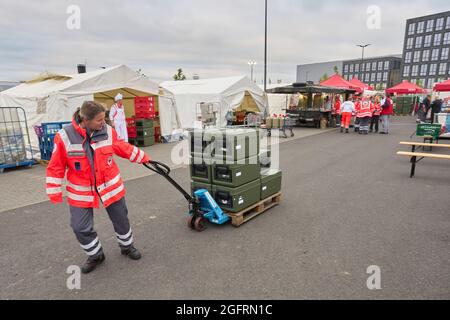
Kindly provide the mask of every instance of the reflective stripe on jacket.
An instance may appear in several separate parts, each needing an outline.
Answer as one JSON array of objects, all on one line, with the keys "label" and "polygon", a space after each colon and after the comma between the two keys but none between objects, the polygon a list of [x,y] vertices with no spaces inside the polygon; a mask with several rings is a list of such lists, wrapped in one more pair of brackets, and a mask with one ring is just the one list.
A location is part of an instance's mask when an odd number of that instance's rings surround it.
[{"label": "reflective stripe on jacket", "polygon": [[67,182],[66,186],[68,202],[75,207],[90,208],[98,208],[101,199],[105,208],[119,200],[125,195],[125,190],[119,169],[114,160],[114,154],[139,164],[147,162],[151,159],[145,152],[123,141],[118,140],[116,131],[106,123],[101,131],[95,131],[90,143],[94,156],[94,168],[92,168],[83,146],[87,142],[85,129],[81,128],[74,119],[71,125],[66,126],[55,135],[53,153],[46,172],[46,188],[49,199],[54,203],[62,202],[62,186],[67,170]]}]

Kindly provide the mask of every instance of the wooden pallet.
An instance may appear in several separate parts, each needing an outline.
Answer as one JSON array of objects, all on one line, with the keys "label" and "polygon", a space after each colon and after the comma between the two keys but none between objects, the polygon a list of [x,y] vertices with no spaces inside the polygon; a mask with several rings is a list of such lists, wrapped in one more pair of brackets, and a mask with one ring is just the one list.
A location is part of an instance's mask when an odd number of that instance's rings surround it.
[{"label": "wooden pallet", "polygon": [[273,207],[279,204],[281,200],[281,192],[269,197],[237,213],[233,213],[225,212],[232,220],[232,226],[239,227],[243,224]]}]

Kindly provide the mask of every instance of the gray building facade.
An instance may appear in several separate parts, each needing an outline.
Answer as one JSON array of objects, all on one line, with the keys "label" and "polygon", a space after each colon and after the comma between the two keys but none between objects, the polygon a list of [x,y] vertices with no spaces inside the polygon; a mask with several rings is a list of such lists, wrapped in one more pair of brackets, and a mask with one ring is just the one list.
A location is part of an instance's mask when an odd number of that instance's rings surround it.
[{"label": "gray building facade", "polygon": [[378,90],[383,90],[399,84],[401,81],[400,73],[402,60],[402,55],[393,55],[376,57],[366,58],[362,59],[362,58],[351,60],[343,61],[343,70],[342,74],[345,79],[351,81],[354,77]]},{"label": "gray building facade", "polygon": [[403,53],[402,71],[401,72],[402,78],[416,84],[429,89],[433,88],[434,83],[443,81],[450,78],[450,11],[440,13],[406,20],[406,26]]},{"label": "gray building facade", "polygon": [[339,73],[342,73],[343,61],[332,61],[328,62],[317,63],[298,65],[297,68],[297,76],[296,78],[298,83],[302,82],[303,83],[307,81],[312,81],[315,83],[319,83],[321,78],[325,75],[332,76],[335,72],[334,70],[337,66]]}]

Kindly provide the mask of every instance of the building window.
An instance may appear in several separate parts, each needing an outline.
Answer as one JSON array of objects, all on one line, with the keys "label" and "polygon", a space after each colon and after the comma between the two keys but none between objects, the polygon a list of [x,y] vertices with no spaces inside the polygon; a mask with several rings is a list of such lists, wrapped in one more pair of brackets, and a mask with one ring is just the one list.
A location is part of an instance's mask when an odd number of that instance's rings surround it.
[{"label": "building window", "polygon": [[415,51],[414,54],[413,62],[420,62],[420,56],[421,52],[419,51]]},{"label": "building window", "polygon": [[430,47],[431,45],[432,39],[432,35],[427,35],[426,37],[425,35],[424,42],[424,47]]},{"label": "building window", "polygon": [[376,73],[372,73],[371,76],[371,81],[374,82],[376,77]]},{"label": "building window", "polygon": [[446,45],[450,44],[450,32],[446,32],[444,35],[444,37],[443,44]]},{"label": "building window", "polygon": [[449,54],[450,48],[443,48],[441,54],[441,60],[448,60],[449,56]]},{"label": "building window", "polygon": [[354,66],[355,65],[351,64],[349,69],[350,71],[348,72],[353,73],[354,71]]},{"label": "building window", "polygon": [[366,72],[369,71],[370,71],[371,65],[370,61],[369,63],[366,63]]},{"label": "building window", "polygon": [[432,32],[433,30],[434,24],[434,20],[428,20],[427,23],[426,32]]},{"label": "building window", "polygon": [[389,70],[389,61],[385,61],[384,64],[384,70]]},{"label": "building window", "polygon": [[440,34],[435,34],[434,37],[434,46],[439,46],[441,43],[442,38],[442,34],[438,33]]},{"label": "building window", "polygon": [[407,52],[405,55],[405,63],[411,63],[412,56],[412,52]]},{"label": "building window", "polygon": [[411,76],[415,77],[418,76],[418,71],[419,67],[418,65],[414,65],[412,68],[412,71]]},{"label": "building window", "polygon": [[428,62],[430,58],[430,50],[424,50],[422,56],[422,62]]},{"label": "building window", "polygon": [[383,73],[379,72],[378,71],[376,81],[379,82],[382,80],[382,74]]},{"label": "building window", "polygon": [[439,68],[439,75],[445,75],[446,73],[447,64],[445,63],[440,63]]},{"label": "building window", "polygon": [[414,35],[415,29],[415,25],[416,25],[415,23],[411,23],[408,28],[408,35]]},{"label": "building window", "polygon": [[448,69],[448,73],[450,76],[450,64],[449,62]]},{"label": "building window", "polygon": [[364,72],[365,70],[365,64],[363,63],[361,63],[361,72]]},{"label": "building window", "polygon": [[419,85],[424,88],[426,84],[426,80],[427,79],[424,78],[420,79],[420,84]]},{"label": "building window", "polygon": [[422,46],[423,37],[421,36],[417,37],[416,36],[415,47],[416,48],[421,48]]},{"label": "building window", "polygon": [[408,38],[407,41],[406,49],[412,49],[413,47],[414,38]]},{"label": "building window", "polygon": [[427,86],[425,87],[429,88],[432,88],[434,84],[434,80],[433,78],[429,78],[427,82]]},{"label": "building window", "polygon": [[420,21],[417,25],[417,33],[420,34],[424,32],[425,23],[423,20],[421,23]]},{"label": "building window", "polygon": [[387,81],[388,79],[388,72],[384,72],[383,75],[383,81]]},{"label": "building window", "polygon": [[439,51],[441,50],[437,49],[434,49],[432,50],[431,61],[437,61],[439,58]]},{"label": "building window", "polygon": [[409,77],[410,75],[410,66],[405,66],[404,68],[403,77]]},{"label": "building window", "polygon": [[443,30],[444,22],[444,18],[438,18],[436,21],[436,31],[438,31]]},{"label": "building window", "polygon": [[377,63],[376,62],[372,62],[372,71],[376,71],[377,65]]},{"label": "building window", "polygon": [[446,23],[446,29],[450,29],[450,15],[448,18],[447,16]]},{"label": "building window", "polygon": [[365,75],[365,80],[366,82],[370,81],[370,75],[371,74],[367,73]]},{"label": "building window", "polygon": [[348,71],[348,65],[344,65],[344,73],[347,73]]},{"label": "building window", "polygon": [[437,68],[437,64],[431,64],[430,66],[429,75],[432,76],[436,75]]},{"label": "building window", "polygon": [[427,74],[428,65],[424,64],[426,65],[421,65],[420,70],[420,76],[426,76]]},{"label": "building window", "polygon": [[384,62],[380,61],[378,63],[378,71],[379,71],[383,70],[383,63]]}]

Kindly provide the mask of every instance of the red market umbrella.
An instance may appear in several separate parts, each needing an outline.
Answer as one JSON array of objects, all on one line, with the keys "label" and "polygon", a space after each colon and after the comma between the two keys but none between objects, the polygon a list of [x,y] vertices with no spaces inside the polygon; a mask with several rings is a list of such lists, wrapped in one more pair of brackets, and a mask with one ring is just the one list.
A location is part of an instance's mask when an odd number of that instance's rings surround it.
[{"label": "red market umbrella", "polygon": [[356,90],[360,94],[363,90],[361,87],[357,86],[346,80],[339,75],[335,74],[326,80],[320,83],[320,85],[324,86],[333,87],[343,88],[352,90]]},{"label": "red market umbrella", "polygon": [[349,82],[352,84],[359,87],[364,90],[372,90],[374,89],[370,86],[361,81],[357,78],[356,77],[354,78]]},{"label": "red market umbrella", "polygon": [[434,89],[434,91],[439,92],[450,92],[450,78],[449,80],[439,83],[435,84]]},{"label": "red market umbrella", "polygon": [[386,93],[391,94],[419,94],[426,93],[426,90],[425,90],[417,85],[409,82],[410,81],[404,80],[403,82],[398,85],[393,87],[386,90]]}]

